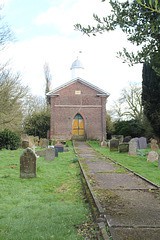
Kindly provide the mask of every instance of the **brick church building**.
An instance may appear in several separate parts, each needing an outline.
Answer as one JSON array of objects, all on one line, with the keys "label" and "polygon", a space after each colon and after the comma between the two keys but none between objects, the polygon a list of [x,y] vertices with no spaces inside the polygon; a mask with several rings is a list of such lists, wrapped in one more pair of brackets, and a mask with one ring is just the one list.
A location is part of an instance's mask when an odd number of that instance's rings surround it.
[{"label": "brick church building", "polygon": [[106,101],[109,95],[108,93],[104,91],[90,83],[84,80],[80,76],[82,75],[83,67],[81,62],[77,59],[78,60],[74,61],[71,67],[72,75],[72,80],[60,86],[47,94],[50,98],[51,115],[50,128],[50,139],[62,140],[79,139],[98,139],[102,140],[106,138]]}]

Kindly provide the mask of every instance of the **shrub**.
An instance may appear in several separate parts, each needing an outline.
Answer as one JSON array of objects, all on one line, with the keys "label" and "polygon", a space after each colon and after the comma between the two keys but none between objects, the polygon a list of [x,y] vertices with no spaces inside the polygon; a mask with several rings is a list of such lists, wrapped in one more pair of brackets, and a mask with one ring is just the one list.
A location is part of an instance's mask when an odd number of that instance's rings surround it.
[{"label": "shrub", "polygon": [[8,129],[3,130],[5,131],[0,132],[0,149],[4,148],[12,150],[14,150],[18,149],[18,148],[20,145],[20,137],[17,133],[13,132]]}]

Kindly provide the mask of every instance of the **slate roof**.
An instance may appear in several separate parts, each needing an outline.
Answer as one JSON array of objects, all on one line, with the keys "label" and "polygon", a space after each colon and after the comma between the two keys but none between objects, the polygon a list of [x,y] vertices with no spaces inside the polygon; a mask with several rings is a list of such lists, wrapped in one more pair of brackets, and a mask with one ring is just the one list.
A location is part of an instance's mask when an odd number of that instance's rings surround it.
[{"label": "slate roof", "polygon": [[100,93],[96,95],[98,95],[102,96],[109,97],[110,94],[107,92],[88,82],[78,77],[78,78],[72,80],[62,85],[51,91],[46,94],[48,96],[53,96],[57,95],[57,92],[62,89],[63,89],[71,85],[76,82],[79,82],[97,91],[98,92]]}]

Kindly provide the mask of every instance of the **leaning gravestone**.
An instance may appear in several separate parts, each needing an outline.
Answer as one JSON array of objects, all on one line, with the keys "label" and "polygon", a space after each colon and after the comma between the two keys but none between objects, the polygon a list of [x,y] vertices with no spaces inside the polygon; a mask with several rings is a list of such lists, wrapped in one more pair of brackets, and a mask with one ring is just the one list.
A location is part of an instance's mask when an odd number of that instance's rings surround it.
[{"label": "leaning gravestone", "polygon": [[147,149],[147,141],[145,137],[140,137],[139,140],[139,148],[142,149]]},{"label": "leaning gravestone", "polygon": [[132,139],[129,143],[129,151],[128,155],[133,156],[137,156],[137,141],[134,139]]},{"label": "leaning gravestone", "polygon": [[153,151],[149,152],[148,156],[147,161],[153,162],[157,160],[158,160],[159,156],[157,152]]},{"label": "leaning gravestone", "polygon": [[54,161],[55,157],[55,149],[51,148],[47,148],[49,149],[46,149],[45,161]]},{"label": "leaning gravestone", "polygon": [[42,141],[42,146],[40,147],[44,148],[48,148],[49,142],[49,140],[44,138]]},{"label": "leaning gravestone", "polygon": [[136,138],[132,138],[137,141],[137,149],[140,149],[139,140],[139,138],[137,136]]},{"label": "leaning gravestone", "polygon": [[118,139],[111,139],[110,142],[110,151],[118,151],[119,141]]},{"label": "leaning gravestone", "polygon": [[131,139],[131,137],[129,136],[127,136],[123,139],[123,143],[128,143]]},{"label": "leaning gravestone", "polygon": [[124,153],[129,151],[129,144],[127,143],[122,143],[120,144],[119,145],[119,153]]},{"label": "leaning gravestone", "polygon": [[159,151],[159,147],[157,143],[157,140],[156,139],[152,139],[151,142],[151,151]]},{"label": "leaning gravestone", "polygon": [[26,148],[22,153],[20,157],[20,177],[23,178],[32,178],[36,177],[37,173],[36,160],[36,156],[34,152],[30,148]]}]

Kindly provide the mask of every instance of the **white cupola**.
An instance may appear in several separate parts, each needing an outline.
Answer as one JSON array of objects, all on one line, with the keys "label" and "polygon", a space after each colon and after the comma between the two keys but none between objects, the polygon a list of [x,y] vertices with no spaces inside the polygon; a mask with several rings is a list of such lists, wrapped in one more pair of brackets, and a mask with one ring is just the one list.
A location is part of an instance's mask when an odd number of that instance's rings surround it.
[{"label": "white cupola", "polygon": [[77,78],[78,77],[83,78],[84,73],[84,69],[83,65],[79,59],[78,60],[78,56],[77,58],[72,64],[71,69],[70,67],[71,73],[71,80]]}]

